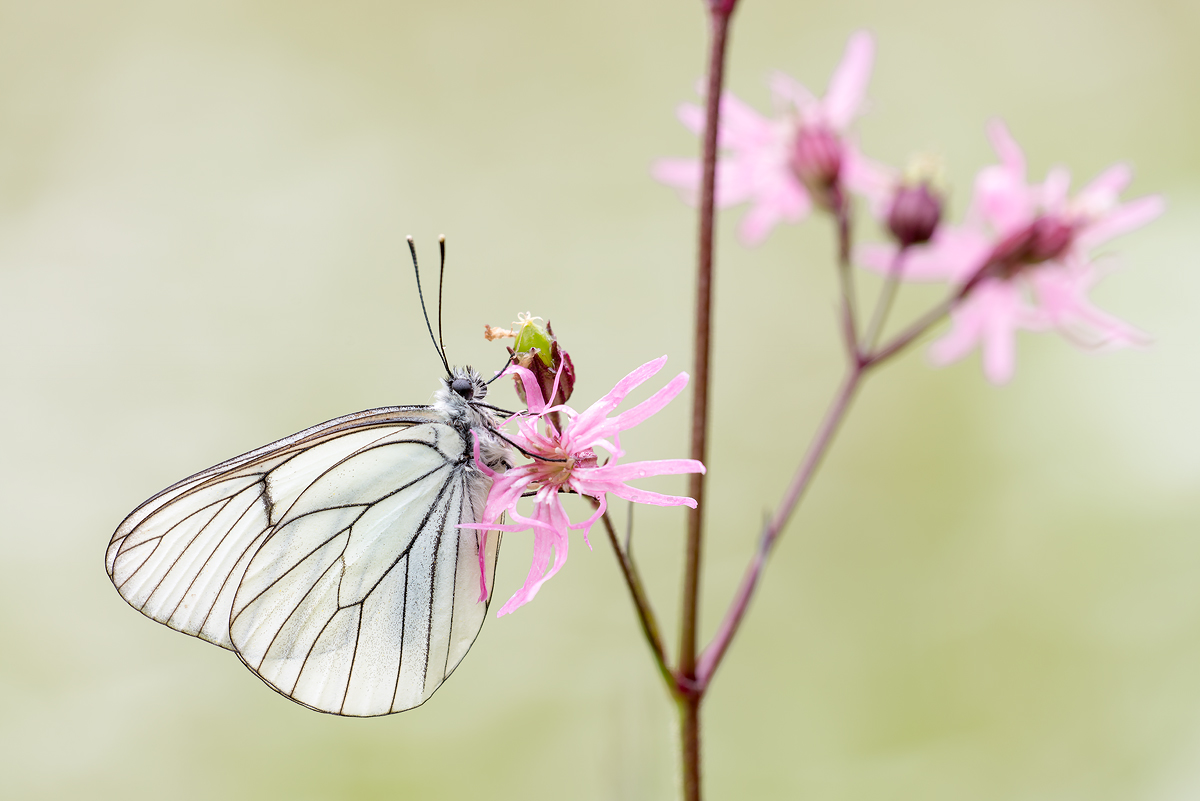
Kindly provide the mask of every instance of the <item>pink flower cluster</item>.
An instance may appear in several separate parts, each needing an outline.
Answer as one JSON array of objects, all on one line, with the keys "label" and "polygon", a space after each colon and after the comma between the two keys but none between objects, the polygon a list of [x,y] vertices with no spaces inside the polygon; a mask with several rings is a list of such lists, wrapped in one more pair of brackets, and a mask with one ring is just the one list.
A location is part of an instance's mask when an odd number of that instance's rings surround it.
[{"label": "pink flower cluster", "polygon": [[[846,190],[866,197],[872,212],[902,245],[858,248],[856,259],[869,268],[885,272],[898,269],[897,279],[945,281],[958,288],[950,332],[932,346],[932,359],[941,365],[959,359],[980,344],[987,378],[996,383],[1006,382],[1014,371],[1016,331],[1060,331],[1076,343],[1090,347],[1122,347],[1146,342],[1145,334],[1094,307],[1086,296],[1102,275],[1089,251],[1110,239],[1145,224],[1163,211],[1163,199],[1154,195],[1123,204],[1117,199],[1132,177],[1128,165],[1113,166],[1070,198],[1068,172],[1057,167],[1039,184],[1027,183],[1024,155],[1001,122],[992,123],[988,132],[1001,162],[978,173],[971,207],[961,227],[940,225],[941,200],[926,181],[913,185],[901,183],[898,172],[863,157],[848,130],[863,103],[873,59],[874,43],[867,32],[854,33],[822,99],[781,73],[770,84],[780,113],[773,119],[764,118],[729,94],[721,98],[715,200],[719,207],[750,202],[739,233],[747,244],[759,243],[777,223],[801,221],[815,205],[843,215]],[[700,164],[694,160],[663,159],[653,167],[655,178],[679,189],[693,203],[700,181]],[[704,128],[703,110],[687,104],[679,110],[683,123],[698,134]]]},{"label": "pink flower cluster", "polygon": [[[1058,330],[1085,347],[1123,347],[1147,342],[1147,335],[1094,307],[1086,295],[1102,275],[1089,251],[1115,237],[1146,224],[1164,211],[1162,197],[1148,196],[1123,204],[1117,199],[1133,175],[1124,163],[1109,168],[1071,198],[1068,194],[1070,175],[1064,168],[1054,168],[1041,184],[1028,184],[1024,155],[1002,122],[992,121],[988,133],[1001,163],[983,169],[976,178],[972,204],[961,227],[939,229],[928,244],[905,252],[898,266],[907,281],[941,280],[963,287],[963,296],[952,312],[952,330],[932,346],[931,357],[937,365],[959,360],[979,344],[982,350],[985,375],[995,384],[1010,380],[1015,366],[1015,332]],[[897,267],[895,247],[861,247],[857,257],[867,266],[885,272]]]},{"label": "pink flower cluster", "polygon": [[[514,416],[518,431],[509,439],[534,460],[499,474],[479,461],[476,441],[476,465],[493,479],[481,523],[461,526],[482,531],[534,531],[534,556],[524,586],[505,603],[498,614],[506,615],[533,599],[543,583],[557,573],[567,559],[570,529],[582,529],[586,541],[588,531],[606,510],[608,492],[628,501],[666,506],[696,506],[694,499],[660,494],[628,486],[627,481],[651,476],[704,472],[703,464],[690,458],[617,464],[624,453],[620,448],[619,433],[640,423],[665,407],[687,385],[688,375],[682,372],[654,395],[631,409],[608,417],[631,391],[658,372],[666,362],[665,355],[634,370],[582,414],[565,405],[547,406],[537,379],[530,370],[513,365],[506,369],[522,380],[530,413]],[[595,499],[599,508],[584,521],[572,524],[558,496],[564,491]],[[517,510],[519,500],[532,493],[532,513],[526,516]],[[556,411],[568,419],[561,432],[557,431],[548,416]],[[505,524],[498,522],[506,511],[515,523]],[[487,597],[489,589],[481,585],[481,600]],[[602,464],[596,450],[609,454]]]},{"label": "pink flower cluster", "polygon": [[[863,102],[873,62],[874,44],[870,34],[861,31],[853,35],[822,99],[788,76],[777,72],[771,79],[771,89],[779,114],[774,118],[765,118],[730,94],[722,95],[718,144],[725,154],[718,160],[715,201],[721,208],[749,201],[751,207],[741,223],[740,236],[748,244],[759,244],[779,222],[799,222],[809,214],[814,204],[828,208],[844,201],[840,194],[841,186],[876,200],[886,193],[892,179],[890,171],[862,156],[848,131]],[[701,179],[701,165],[696,160],[662,159],[651,170],[657,180],[680,189],[687,201],[695,203]],[[704,127],[704,110],[698,106],[685,103],[677,112],[684,125],[699,135]]]}]

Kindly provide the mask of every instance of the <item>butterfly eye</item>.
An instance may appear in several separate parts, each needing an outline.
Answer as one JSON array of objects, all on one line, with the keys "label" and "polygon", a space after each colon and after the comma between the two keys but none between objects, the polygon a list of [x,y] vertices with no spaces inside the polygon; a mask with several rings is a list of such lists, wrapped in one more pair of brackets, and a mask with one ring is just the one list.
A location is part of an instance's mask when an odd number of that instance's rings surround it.
[{"label": "butterfly eye", "polygon": [[452,391],[469,401],[473,399],[475,389],[473,384],[470,380],[462,378],[456,378],[451,384]]}]

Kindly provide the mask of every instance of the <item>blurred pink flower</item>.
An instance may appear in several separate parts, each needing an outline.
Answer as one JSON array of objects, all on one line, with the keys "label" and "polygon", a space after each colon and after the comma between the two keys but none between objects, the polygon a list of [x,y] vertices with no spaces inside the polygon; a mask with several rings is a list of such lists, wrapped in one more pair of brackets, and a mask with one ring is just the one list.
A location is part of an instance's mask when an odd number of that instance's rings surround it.
[{"label": "blurred pink flower", "polygon": [[[780,72],[772,76],[770,84],[777,111],[775,118],[765,118],[727,92],[721,99],[718,145],[724,152],[718,157],[715,202],[721,208],[749,201],[751,207],[740,224],[739,235],[746,244],[759,244],[779,222],[798,222],[808,215],[814,202],[827,208],[841,201],[842,187],[867,196],[874,203],[879,203],[893,181],[889,170],[864,158],[846,132],[863,103],[873,61],[874,44],[871,35],[861,31],[851,36],[842,60],[831,79],[825,98],[818,99],[807,88]],[[661,182],[679,189],[687,202],[696,204],[701,180],[701,163],[690,159],[661,159],[652,167],[652,175]],[[677,111],[683,124],[699,136],[704,128],[704,108],[686,103]]]},{"label": "blurred pink flower", "polygon": [[[1101,274],[1088,252],[1108,240],[1146,224],[1164,211],[1162,197],[1148,196],[1123,204],[1117,198],[1133,177],[1126,164],[1114,165],[1069,199],[1069,173],[1063,168],[1052,169],[1042,184],[1027,184],[1024,155],[1000,120],[989,124],[989,136],[1001,162],[981,170],[976,179],[972,203],[963,226],[939,228],[928,245],[906,250],[900,268],[906,281],[944,280],[962,286],[966,295],[952,312],[952,330],[932,346],[931,358],[940,365],[962,358],[979,342],[982,349],[985,374],[995,384],[1011,379],[1015,362],[1015,335],[1018,330],[1058,330],[1078,344],[1089,347],[1122,347],[1148,342],[1147,335],[1095,308],[1086,296]],[[886,273],[896,266],[897,247],[876,245],[860,248],[856,256],[863,265]]]},{"label": "blurred pink flower", "polygon": [[[476,466],[493,478],[481,523],[460,526],[485,532],[534,530],[534,554],[530,570],[523,587],[506,602],[497,615],[506,615],[533,599],[542,584],[560,569],[568,557],[569,529],[583,529],[584,537],[607,508],[607,492],[632,502],[669,506],[697,506],[692,498],[665,495],[629,486],[626,481],[644,477],[706,471],[700,462],[688,459],[662,460],[617,465],[623,453],[619,445],[619,432],[633,427],[664,408],[688,383],[687,373],[679,374],[649,399],[611,418],[607,416],[635,388],[664,367],[666,356],[642,365],[618,382],[613,390],[580,414],[566,404],[548,408],[537,380],[529,370],[513,365],[507,370],[518,375],[524,386],[530,414],[513,417],[519,429],[509,440],[534,457],[534,461],[497,474],[480,461],[476,442]],[[597,511],[581,523],[571,523],[559,497],[559,492],[572,492],[598,500]],[[518,500],[533,491],[533,513],[528,517],[517,512]],[[547,415],[557,410],[569,419],[561,433],[555,430]],[[599,464],[596,449],[608,452],[607,462]],[[511,524],[497,523],[506,511],[515,522]],[[489,594],[481,579],[481,601]]]}]

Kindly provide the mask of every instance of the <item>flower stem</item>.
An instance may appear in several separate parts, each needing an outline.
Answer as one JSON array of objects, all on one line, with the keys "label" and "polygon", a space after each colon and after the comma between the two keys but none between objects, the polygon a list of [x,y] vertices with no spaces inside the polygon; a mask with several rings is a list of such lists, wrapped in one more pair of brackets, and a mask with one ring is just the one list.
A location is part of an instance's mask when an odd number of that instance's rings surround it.
[{"label": "flower stem", "polygon": [[874,348],[881,333],[894,300],[903,268],[903,261],[907,248],[902,246],[897,251],[893,258],[892,263],[866,331],[863,338],[863,346],[868,352]]},{"label": "flower stem", "polygon": [[[729,22],[737,0],[708,0],[710,39],[706,95],[706,119],[704,131],[696,288],[694,391],[691,433],[691,458],[702,462],[706,459],[710,384],[710,371],[712,332],[712,300],[716,165],[720,102],[723,84]],[[675,685],[672,689],[680,703],[682,789],[684,801],[699,801],[701,795],[700,772],[699,709],[700,696],[679,689],[694,682],[696,665],[696,647],[705,483],[703,474],[696,473],[689,478],[689,494],[698,504],[687,516],[686,555],[681,612],[679,661]]]},{"label": "flower stem", "polygon": [[837,395],[834,398],[778,508],[763,530],[757,551],[745,573],[739,590],[728,610],[713,640],[705,650],[698,663],[697,680],[702,688],[706,688],[740,625],[761,577],[767,559],[781,532],[810,484],[840,425],[849,409],[856,392],[869,366],[862,366],[856,361],[851,363]]},{"label": "flower stem", "polygon": [[857,328],[857,303],[856,292],[850,264],[851,242],[850,217],[850,203],[841,187],[837,188],[835,212],[838,237],[838,265],[837,269],[842,303],[842,326],[843,338],[850,357],[857,361],[860,355]]},{"label": "flower stem", "polygon": [[716,634],[699,659],[695,675],[698,693],[704,693],[742,622],[760,580],[768,558],[778,538],[813,479],[862,382],[871,370],[898,354],[944,317],[971,290],[969,285],[957,291],[884,346],[873,351],[873,343],[883,326],[894,298],[900,274],[904,249],[898,253],[862,340],[853,337],[853,283],[848,273],[849,233],[844,214],[838,214],[839,268],[847,268],[847,275],[842,281],[844,322],[847,326],[848,362],[846,376],[816,432],[777,510],[762,531],[757,551],[747,567],[737,593],[732,601]]},{"label": "flower stem", "polygon": [[[658,668],[669,688],[675,685],[674,677],[668,665],[668,661],[657,620],[631,554],[621,544],[607,511],[601,517],[629,590],[645,637],[650,647]],[[599,503],[589,498],[597,508]]]},{"label": "flower stem", "polygon": [[886,344],[864,355],[863,359],[864,367],[874,366],[896,355],[912,343],[945,317],[964,296],[960,293],[956,292],[928,312]]}]

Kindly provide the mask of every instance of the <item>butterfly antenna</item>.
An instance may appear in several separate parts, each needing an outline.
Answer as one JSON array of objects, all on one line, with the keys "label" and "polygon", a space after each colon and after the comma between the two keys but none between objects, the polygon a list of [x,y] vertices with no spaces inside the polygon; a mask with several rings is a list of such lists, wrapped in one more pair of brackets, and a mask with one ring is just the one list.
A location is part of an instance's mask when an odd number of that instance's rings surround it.
[{"label": "butterfly antenna", "polygon": [[489,385],[499,378],[507,368],[512,360],[514,354],[511,348],[506,359],[505,366],[490,379],[485,382],[486,385]]},{"label": "butterfly antenna", "polygon": [[418,261],[414,243],[412,236],[407,236],[407,241],[410,251],[414,267],[419,298],[424,318],[436,351],[444,366],[448,377],[452,374],[444,353],[439,346],[431,325],[423,298],[420,279]]},{"label": "butterfly antenna", "polygon": [[438,322],[437,331],[438,342],[444,359],[445,353],[442,320],[444,273],[446,258],[445,236],[440,234],[439,239],[440,258],[437,315]]}]

